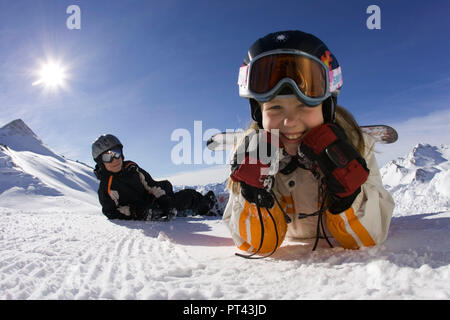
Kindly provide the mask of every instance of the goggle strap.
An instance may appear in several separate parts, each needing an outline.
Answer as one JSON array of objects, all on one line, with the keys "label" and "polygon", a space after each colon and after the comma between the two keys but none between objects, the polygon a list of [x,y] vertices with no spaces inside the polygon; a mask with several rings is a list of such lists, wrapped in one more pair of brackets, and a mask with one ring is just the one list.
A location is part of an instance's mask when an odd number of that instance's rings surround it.
[{"label": "goggle strap", "polygon": [[239,70],[238,84],[239,86],[243,86],[247,87],[248,72],[249,66],[247,65],[243,65],[245,66],[241,66]]},{"label": "goggle strap", "polygon": [[339,67],[331,70],[329,70],[329,76],[328,74],[329,82],[329,90],[330,92],[334,92],[338,90],[343,84],[342,73],[340,65]]}]

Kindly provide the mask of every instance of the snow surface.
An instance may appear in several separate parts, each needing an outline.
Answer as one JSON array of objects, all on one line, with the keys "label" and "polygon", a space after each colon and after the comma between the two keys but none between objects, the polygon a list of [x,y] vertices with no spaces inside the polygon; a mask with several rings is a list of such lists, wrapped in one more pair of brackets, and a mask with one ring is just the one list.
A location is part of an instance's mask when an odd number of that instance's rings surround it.
[{"label": "snow surface", "polygon": [[[450,299],[450,229],[449,146],[417,145],[410,154],[386,164],[382,169],[383,180],[394,195],[397,204],[387,241],[379,246],[353,251],[337,247],[331,248],[322,240],[315,252],[311,252],[313,241],[285,241],[280,249],[271,257],[259,260],[248,260],[233,255],[236,251],[228,231],[218,217],[178,217],[170,222],[153,222],[108,220],[101,213],[96,194],[97,183],[90,167],[47,152],[48,148],[22,125],[18,133],[0,134],[0,148],[0,299],[444,299]],[[193,177],[207,176],[206,183],[186,183],[204,191],[210,188],[223,189],[222,172],[212,179],[212,170],[193,172]],[[28,144],[29,149],[15,145],[21,133]]]},{"label": "snow surface", "polygon": [[63,212],[38,213],[2,208],[0,212],[1,235],[0,240],[0,299],[7,299],[450,299],[450,258],[449,249],[450,211],[393,218],[388,240],[380,246],[355,251],[328,247],[327,243],[321,243],[315,252],[311,252],[312,242],[286,242],[272,257],[261,260],[248,260],[233,255],[236,251],[226,229],[218,218],[178,218],[169,223],[159,222],[107,221],[99,212],[74,214]]}]

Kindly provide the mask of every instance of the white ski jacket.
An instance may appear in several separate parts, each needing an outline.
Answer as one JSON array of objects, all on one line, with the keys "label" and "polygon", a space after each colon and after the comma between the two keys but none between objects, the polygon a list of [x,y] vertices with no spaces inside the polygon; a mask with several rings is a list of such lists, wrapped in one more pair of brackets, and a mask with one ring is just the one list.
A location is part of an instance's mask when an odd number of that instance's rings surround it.
[{"label": "white ski jacket", "polygon": [[[334,237],[344,248],[353,249],[372,246],[381,243],[386,239],[394,206],[394,202],[390,194],[384,189],[376,160],[373,151],[375,140],[367,134],[363,134],[366,147],[364,157],[371,174],[363,185],[362,189],[350,208],[338,214],[331,214],[328,210],[323,216],[326,234]],[[309,170],[298,168],[291,173],[286,175],[279,173],[275,176],[274,192],[284,210],[291,219],[291,223],[287,224],[284,216],[277,203],[269,210],[274,219],[272,219],[266,209],[260,208],[263,219],[264,237],[260,253],[268,253],[280,246],[286,236],[299,239],[315,238],[317,229],[318,217],[314,216],[298,219],[298,213],[304,213],[308,214],[318,211],[320,207],[319,190],[319,182]],[[254,253],[261,245],[261,225],[256,205],[250,203],[240,194],[231,193],[230,197],[223,216],[223,221],[227,226],[237,247],[241,250]]]}]

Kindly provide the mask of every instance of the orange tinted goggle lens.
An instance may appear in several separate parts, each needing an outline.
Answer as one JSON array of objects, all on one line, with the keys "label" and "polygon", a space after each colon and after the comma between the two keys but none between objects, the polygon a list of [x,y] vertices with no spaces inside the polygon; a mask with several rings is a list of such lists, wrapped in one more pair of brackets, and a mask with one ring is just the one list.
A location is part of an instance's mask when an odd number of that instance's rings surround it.
[{"label": "orange tinted goggle lens", "polygon": [[300,91],[308,97],[316,98],[323,97],[326,93],[326,71],[322,65],[316,61],[304,56],[288,54],[275,54],[262,57],[254,62],[251,67],[249,83],[249,89],[255,93],[260,94],[266,93],[275,87],[278,82],[284,78],[289,78],[295,81]]}]

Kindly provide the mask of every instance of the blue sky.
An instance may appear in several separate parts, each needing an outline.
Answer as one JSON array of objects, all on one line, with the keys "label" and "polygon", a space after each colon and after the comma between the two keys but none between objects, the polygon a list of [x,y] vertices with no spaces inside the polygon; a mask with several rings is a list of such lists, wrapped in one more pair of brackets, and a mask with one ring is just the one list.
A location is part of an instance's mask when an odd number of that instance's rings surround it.
[{"label": "blue sky", "polygon": [[[214,128],[221,130],[247,127],[250,119],[248,102],[239,96],[237,84],[238,70],[249,47],[256,39],[274,31],[296,29],[312,33],[322,39],[338,59],[342,67],[344,83],[339,102],[353,113],[360,124],[392,124],[403,128],[405,123],[421,123],[419,119],[433,119],[407,131],[430,143],[450,143],[447,125],[450,119],[450,54],[448,36],[450,25],[447,15],[450,8],[449,1],[246,1],[157,1],[131,0],[125,1],[81,0],[0,0],[0,126],[21,117],[48,146],[67,157],[94,165],[89,153],[92,141],[102,133],[116,134],[125,146],[125,157],[135,161],[156,177],[169,176],[179,172],[203,168],[208,165],[175,165],[171,160],[171,152],[178,142],[170,140],[174,129],[183,128],[193,133],[195,121],[202,121],[204,130]],[[46,59],[58,60],[67,67],[67,88],[48,93],[39,86],[32,86],[39,64]],[[74,4],[79,5],[81,12],[81,30],[70,30],[66,27],[67,7]],[[374,3],[381,8],[381,30],[368,30],[366,8]],[[398,143],[385,147],[391,157],[417,139],[408,139],[399,132],[401,138]],[[438,127],[436,120],[446,125]]]}]

